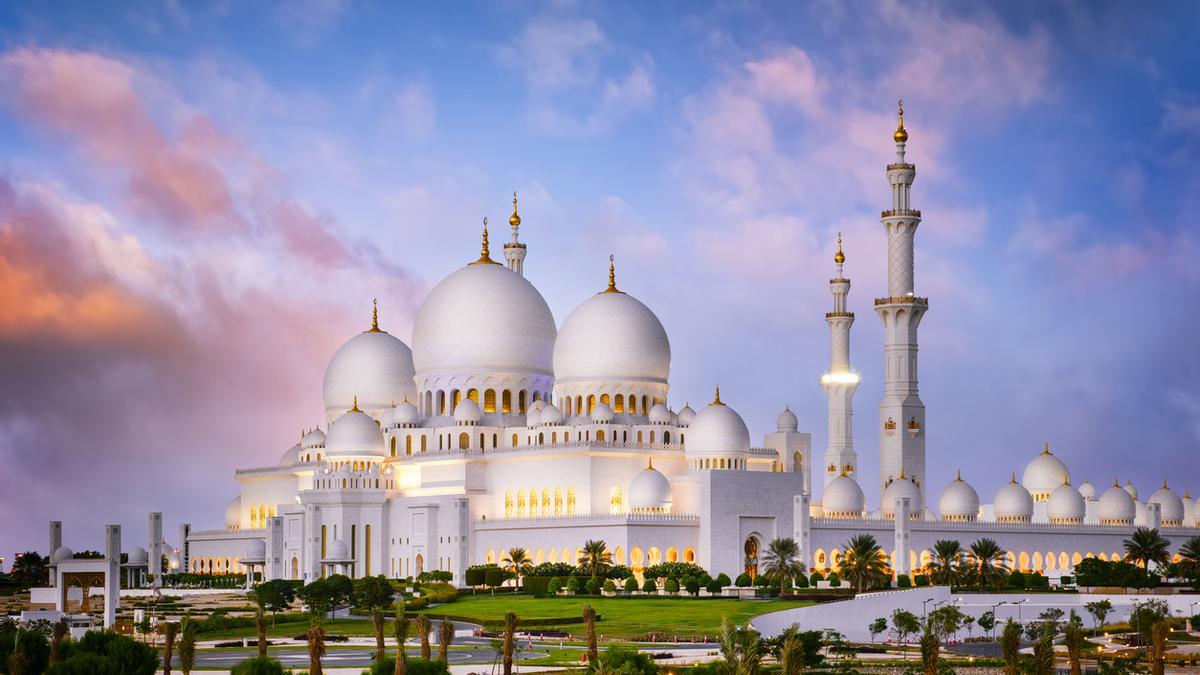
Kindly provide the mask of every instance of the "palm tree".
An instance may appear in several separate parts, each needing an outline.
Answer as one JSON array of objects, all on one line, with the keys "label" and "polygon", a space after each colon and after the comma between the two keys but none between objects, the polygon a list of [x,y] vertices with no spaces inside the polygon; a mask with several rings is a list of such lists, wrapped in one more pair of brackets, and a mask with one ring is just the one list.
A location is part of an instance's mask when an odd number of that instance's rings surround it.
[{"label": "palm tree", "polygon": [[394,675],[405,675],[407,668],[405,645],[408,637],[409,627],[409,619],[404,613],[403,604],[396,609],[396,616],[393,625],[393,635],[397,642],[398,647],[395,664]]},{"label": "palm tree", "polygon": [[762,573],[769,579],[775,580],[779,584],[781,595],[791,579],[806,573],[806,568],[801,558],[801,552],[798,544],[793,538],[780,538],[772,541],[767,550],[763,555],[761,563]]},{"label": "palm tree", "polygon": [[1167,644],[1167,636],[1170,631],[1169,622],[1165,619],[1161,619],[1152,625],[1151,630],[1151,642],[1149,655],[1152,675],[1163,675],[1165,668],[1165,656]]},{"label": "palm tree", "polygon": [[311,626],[306,635],[308,652],[310,660],[310,664],[309,671],[310,675],[323,675],[321,660],[326,653],[325,638],[324,630],[318,619],[314,618],[312,622]]},{"label": "palm tree", "polygon": [[803,668],[803,642],[795,631],[791,631],[784,636],[780,647],[779,662],[781,675],[799,675]]},{"label": "palm tree", "polygon": [[1004,675],[1020,675],[1020,651],[1021,629],[1019,625],[1010,618],[1005,625],[1000,638],[1000,644],[1004,666]]},{"label": "palm tree", "polygon": [[414,626],[420,641],[420,654],[422,659],[430,660],[432,656],[430,641],[431,624],[427,615],[421,614],[417,614],[414,621]]},{"label": "palm tree", "polygon": [[587,540],[582,548],[583,553],[577,560],[578,567],[581,571],[588,572],[593,579],[612,567],[611,553],[606,549],[606,543],[602,540]]},{"label": "palm tree", "polygon": [[927,621],[920,642],[920,649],[923,667],[923,672],[927,675],[937,675],[938,671],[938,666],[940,646],[940,642],[938,632],[934,627],[932,621]]},{"label": "palm tree", "polygon": [[998,587],[1006,577],[1008,572],[1008,567],[1002,550],[995,540],[990,538],[981,538],[973,543],[970,548],[970,553],[972,560],[971,576],[981,589],[994,588]]},{"label": "palm tree", "polygon": [[503,640],[503,675],[512,675],[513,663],[513,652],[515,631],[519,622],[516,614],[510,611],[506,613],[504,617]]},{"label": "palm tree", "polygon": [[1030,675],[1051,675],[1055,672],[1054,659],[1053,629],[1047,628],[1034,645],[1030,664],[1026,671]]},{"label": "palm tree", "polygon": [[192,621],[186,618],[182,621],[181,630],[181,635],[177,649],[179,658],[180,668],[184,675],[190,675],[191,672],[195,665],[195,645],[197,630],[197,625]]},{"label": "palm tree", "polygon": [[872,535],[866,533],[853,536],[846,545],[846,550],[841,563],[841,576],[855,585],[857,592],[885,583],[889,576],[886,556]]},{"label": "palm tree", "polygon": [[170,675],[171,671],[171,663],[176,640],[179,628],[179,624],[175,622],[168,622],[165,627],[164,636],[164,648],[163,652],[164,666],[164,675]]},{"label": "palm tree", "polygon": [[267,652],[267,624],[262,607],[257,607],[255,615],[255,621],[257,637],[257,650],[260,657],[265,656]]},{"label": "palm tree", "polygon": [[1178,553],[1180,560],[1178,564],[1180,572],[1184,577],[1195,581],[1200,579],[1200,536],[1194,536],[1187,540],[1179,550]]},{"label": "palm tree", "polygon": [[1139,563],[1149,571],[1150,563],[1165,564],[1169,562],[1169,542],[1159,534],[1158,530],[1144,527],[1137,527],[1130,539],[1126,539],[1123,543],[1126,553],[1126,559]]},{"label": "palm tree", "polygon": [[928,566],[931,581],[936,585],[954,586],[960,577],[963,565],[963,550],[960,542],[953,540],[937,540],[934,545],[932,558]]},{"label": "palm tree", "polygon": [[593,607],[589,604],[583,606],[582,615],[586,628],[587,656],[589,664],[595,664],[598,659],[598,650],[595,626],[596,613]]},{"label": "palm tree", "polygon": [[386,651],[385,646],[385,636],[384,632],[385,626],[385,615],[381,607],[376,607],[371,610],[371,620],[375,635],[376,645],[374,659],[377,664],[385,658]]},{"label": "palm tree", "polygon": [[501,562],[503,568],[514,575],[517,587],[520,587],[520,580],[522,576],[532,571],[533,564],[526,549],[518,547],[514,547],[505,553],[504,557]]},{"label": "palm tree", "polygon": [[454,626],[451,620],[443,618],[439,624],[438,639],[439,648],[438,651],[438,658],[448,664],[448,651],[454,637]]},{"label": "palm tree", "polygon": [[49,665],[57,664],[60,659],[61,649],[63,644],[69,635],[69,626],[64,616],[58,620],[53,626],[50,644],[50,648]]},{"label": "palm tree", "polygon": [[725,668],[721,671],[730,675],[756,675],[760,672],[763,655],[762,645],[758,632],[748,629],[739,630],[728,618],[724,616],[719,642]]},{"label": "palm tree", "polygon": [[1081,675],[1081,654],[1086,642],[1081,620],[1073,609],[1070,618],[1064,627],[1063,642],[1067,647],[1070,675]]}]

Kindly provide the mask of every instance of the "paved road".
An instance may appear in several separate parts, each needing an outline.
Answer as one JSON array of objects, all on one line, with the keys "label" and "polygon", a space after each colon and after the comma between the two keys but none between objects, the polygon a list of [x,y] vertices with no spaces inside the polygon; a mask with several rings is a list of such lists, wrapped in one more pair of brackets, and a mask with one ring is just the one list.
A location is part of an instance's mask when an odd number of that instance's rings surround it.
[{"label": "paved road", "polygon": [[[373,663],[373,649],[345,649],[333,648],[328,650],[322,661],[323,666],[331,668],[369,666]],[[197,666],[212,668],[229,668],[255,655],[256,652],[236,651],[198,651],[196,655]],[[450,664],[489,664],[496,660],[495,652],[489,648],[482,648],[471,650],[450,650],[449,658]],[[277,648],[273,647],[268,649],[268,655],[277,659],[286,667],[307,666],[309,662],[308,652],[303,648],[283,647]],[[515,659],[522,660],[543,657],[545,653],[530,651],[522,651],[515,654]],[[405,650],[410,658],[419,658],[419,650]]]}]

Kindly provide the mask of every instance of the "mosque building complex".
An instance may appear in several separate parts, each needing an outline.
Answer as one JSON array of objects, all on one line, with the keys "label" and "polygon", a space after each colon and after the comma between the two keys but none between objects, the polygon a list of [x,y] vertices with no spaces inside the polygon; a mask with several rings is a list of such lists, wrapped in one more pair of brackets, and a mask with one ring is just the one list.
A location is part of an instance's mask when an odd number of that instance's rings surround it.
[{"label": "mosque building complex", "polygon": [[851,284],[839,235],[827,322],[832,343],[829,369],[819,379],[828,396],[828,443],[820,457],[788,408],[757,446],[736,409],[717,392],[706,406],[672,409],[669,400],[671,348],[667,333],[652,310],[619,285],[611,262],[607,287],[581,302],[559,327],[541,293],[523,276],[527,245],[520,240],[516,197],[502,261],[493,260],[485,222],[481,255],[434,286],[417,313],[410,346],[381,328],[376,313],[369,329],[351,338],[333,355],[324,374],[325,419],[269,466],[236,470],[241,492],[227,506],[222,530],[201,530],[181,525],[177,546],[167,545],[151,526],[150,570],[156,580],[157,546],[177,571],[234,572],[253,564],[266,578],[311,579],[339,569],[354,575],[405,577],[433,569],[450,571],[461,584],[468,565],[499,562],[509,547],[524,547],[535,562],[575,562],[586,539],[605,540],[615,562],[638,571],[662,561],[693,561],[713,573],[752,570],[771,539],[793,537],[810,569],[836,569],[844,542],[857,533],[872,533],[889,554],[894,573],[910,573],[927,563],[935,540],[993,538],[1006,553],[1010,567],[1060,577],[1086,557],[1117,558],[1135,526],[1157,527],[1175,548],[1199,532],[1194,501],[1163,485],[1142,502],[1132,484],[1098,487],[1075,478],[1047,445],[986,504],[960,474],[938,493],[929,493],[929,481],[953,477],[942,465],[930,473],[926,460],[927,413],[918,390],[918,328],[930,302],[915,292],[914,237],[922,218],[909,199],[917,168],[904,160],[908,138],[902,108],[894,139],[896,158],[885,168],[892,201],[880,218],[887,237],[888,289],[873,303],[884,329],[883,391],[877,423],[880,429],[878,501],[868,506],[853,439],[853,400],[861,378],[851,365],[850,334],[855,317],[846,304]]}]

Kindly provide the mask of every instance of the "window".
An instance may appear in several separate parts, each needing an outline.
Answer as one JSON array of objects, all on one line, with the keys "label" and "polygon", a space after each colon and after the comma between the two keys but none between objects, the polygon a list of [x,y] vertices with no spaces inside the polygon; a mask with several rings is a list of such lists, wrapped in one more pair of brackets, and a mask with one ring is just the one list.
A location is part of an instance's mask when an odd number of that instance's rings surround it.
[{"label": "window", "polygon": [[567,490],[567,516],[573,516],[576,514],[576,495],[575,488],[572,487]]},{"label": "window", "polygon": [[465,450],[469,448],[470,438],[467,433],[464,432],[459,435],[459,450]]},{"label": "window", "polygon": [[485,391],[484,397],[483,412],[488,413],[493,413],[497,412],[496,405],[496,394],[495,390],[490,389]]},{"label": "window", "polygon": [[501,401],[501,413],[512,413],[512,394],[510,390],[506,390],[502,392]]},{"label": "window", "polygon": [[[406,455],[411,456],[412,454],[412,437],[407,435],[405,441],[406,449]],[[393,456],[395,455],[394,448],[393,449]]]}]

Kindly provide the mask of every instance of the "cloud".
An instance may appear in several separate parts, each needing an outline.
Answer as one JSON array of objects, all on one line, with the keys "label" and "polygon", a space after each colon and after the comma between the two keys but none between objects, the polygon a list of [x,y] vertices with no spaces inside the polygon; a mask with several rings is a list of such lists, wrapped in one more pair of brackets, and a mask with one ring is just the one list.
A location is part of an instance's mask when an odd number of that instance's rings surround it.
[{"label": "cloud", "polygon": [[601,56],[609,47],[608,41],[600,26],[590,19],[537,17],[527,23],[508,45],[503,46],[499,52],[501,62],[522,71],[530,88],[558,89],[592,84],[597,76]]}]

